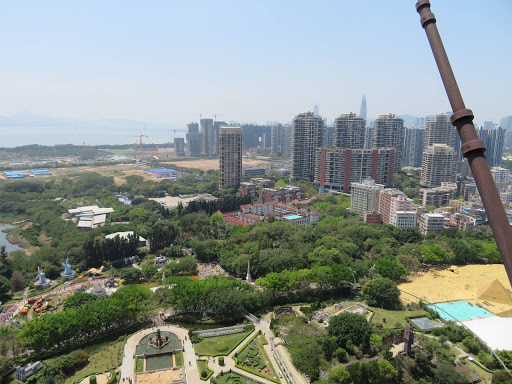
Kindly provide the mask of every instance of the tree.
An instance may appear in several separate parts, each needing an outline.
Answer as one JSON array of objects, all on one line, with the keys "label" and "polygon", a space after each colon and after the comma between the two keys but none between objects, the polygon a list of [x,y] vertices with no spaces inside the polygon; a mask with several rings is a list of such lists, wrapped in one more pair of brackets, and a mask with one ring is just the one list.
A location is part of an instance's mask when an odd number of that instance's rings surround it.
[{"label": "tree", "polygon": [[11,283],[10,282],[6,277],[2,276],[0,276],[0,298],[5,299],[11,287]]},{"label": "tree", "polygon": [[11,277],[10,281],[12,288],[14,292],[22,290],[25,286],[26,282],[24,278],[22,273],[19,271],[14,271]]},{"label": "tree", "polygon": [[79,307],[83,305],[97,300],[97,296],[93,294],[84,292],[78,291],[66,300],[63,306],[64,309],[74,308]]},{"label": "tree", "polygon": [[341,384],[349,384],[353,383],[350,374],[348,370],[345,366],[341,365],[339,365],[329,370],[328,375],[328,381],[332,383]]},{"label": "tree", "polygon": [[382,257],[376,261],[376,269],[379,274],[383,277],[388,278],[394,281],[396,281],[410,274],[410,271],[405,268],[400,262],[400,261],[395,258]]},{"label": "tree", "polygon": [[504,370],[498,370],[493,374],[492,379],[492,384],[512,384],[512,378],[509,373]]},{"label": "tree", "polygon": [[143,277],[148,279],[154,276],[158,271],[158,267],[153,264],[145,264],[141,269]]},{"label": "tree", "polygon": [[395,283],[389,279],[385,278],[378,278],[370,281],[363,287],[362,292],[367,296],[369,305],[376,305],[382,308],[391,309],[395,309],[401,306],[400,299],[400,292]]},{"label": "tree", "polygon": [[133,267],[129,267],[122,269],[120,272],[120,277],[129,283],[132,282],[139,280],[142,276],[142,272],[138,269]]},{"label": "tree", "polygon": [[357,346],[369,347],[370,341],[370,337],[372,333],[372,327],[363,316],[351,313],[342,313],[342,314],[332,317],[329,322],[328,331],[329,336],[336,338],[337,345],[343,348],[345,348],[349,340],[353,342]]}]

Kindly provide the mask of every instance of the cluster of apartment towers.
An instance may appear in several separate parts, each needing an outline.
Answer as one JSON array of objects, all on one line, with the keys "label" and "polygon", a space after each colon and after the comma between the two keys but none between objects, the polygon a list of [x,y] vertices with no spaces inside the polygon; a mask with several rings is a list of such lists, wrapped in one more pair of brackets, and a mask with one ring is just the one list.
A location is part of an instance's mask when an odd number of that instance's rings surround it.
[{"label": "cluster of apartment towers", "polygon": [[[448,114],[441,114],[431,117],[427,122],[425,128],[405,128],[403,119],[392,114],[379,115],[371,127],[367,126],[365,117],[352,113],[343,114],[335,119],[333,131],[333,142],[331,146],[324,146],[325,123],[322,117],[310,111],[296,116],[292,123],[291,153],[292,157],[291,177],[296,180],[303,179],[314,181],[322,190],[329,189],[350,193],[353,182],[360,182],[369,177],[377,183],[389,188],[393,183],[393,173],[399,171],[401,164],[413,167],[421,167],[421,186],[429,188],[441,186],[443,182],[455,182],[456,161],[462,161],[462,155],[460,151],[460,140]],[[490,166],[496,166],[500,164],[505,134],[505,130],[499,126],[489,129],[478,128],[478,134],[487,146],[486,156]]]},{"label": "cluster of apartment towers", "polygon": [[[322,193],[327,189],[350,193],[354,184],[370,178],[378,185],[389,188],[393,183],[393,173],[399,171],[401,164],[413,167],[421,167],[421,186],[432,188],[455,182],[456,164],[462,160],[459,137],[451,123],[449,114],[441,114],[431,117],[424,127],[405,128],[403,119],[393,114],[379,115],[371,127],[366,125],[366,104],[364,96],[360,114],[350,113],[342,114],[335,119],[334,127],[326,127],[326,121],[316,111],[301,113],[294,118],[290,126],[273,124],[270,139],[272,151],[291,158],[291,179],[315,181]],[[187,125],[187,153],[191,156],[219,156],[220,168],[219,188],[238,190],[242,177],[242,126],[230,126],[224,122],[201,118],[200,123],[191,123]],[[505,130],[499,126],[488,129],[478,128],[478,134],[487,146],[486,156],[491,167],[499,165],[503,148]],[[175,151],[179,154],[185,154],[184,139],[177,139]]]}]

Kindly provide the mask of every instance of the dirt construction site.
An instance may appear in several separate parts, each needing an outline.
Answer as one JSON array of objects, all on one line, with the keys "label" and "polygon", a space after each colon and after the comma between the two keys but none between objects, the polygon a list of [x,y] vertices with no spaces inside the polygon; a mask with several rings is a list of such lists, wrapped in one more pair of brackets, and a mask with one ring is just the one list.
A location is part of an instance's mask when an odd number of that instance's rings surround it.
[{"label": "dirt construction site", "polygon": [[[131,175],[137,175],[142,176],[147,180],[159,181],[164,179],[158,179],[144,172],[150,168],[148,165],[122,164],[115,164],[117,165],[99,166],[91,166],[67,168],[56,168],[52,169],[52,173],[56,176],[63,176],[72,177],[84,172],[97,172],[104,176],[112,176],[118,185],[124,183],[124,177]],[[169,162],[161,163],[161,168],[176,167],[191,168],[206,171],[211,169],[215,170],[219,169],[219,159],[192,159],[194,160],[173,161],[169,159]],[[266,163],[258,160],[244,160],[242,164],[251,165],[266,166]]]},{"label": "dirt construction site", "polygon": [[[408,282],[403,283],[398,286],[400,289],[433,303],[461,300],[465,300],[472,304],[478,305],[501,317],[512,317],[512,296],[510,283],[503,265],[499,264],[491,265],[452,266],[445,268],[432,268],[427,272],[410,277]],[[401,299],[405,303],[418,301],[415,297],[402,292]]]}]

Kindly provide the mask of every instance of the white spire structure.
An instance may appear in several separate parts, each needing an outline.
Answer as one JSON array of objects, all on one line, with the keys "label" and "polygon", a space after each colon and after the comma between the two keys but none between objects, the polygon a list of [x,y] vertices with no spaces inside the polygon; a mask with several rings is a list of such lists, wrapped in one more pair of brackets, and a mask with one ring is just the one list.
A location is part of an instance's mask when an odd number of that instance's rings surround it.
[{"label": "white spire structure", "polygon": [[251,285],[252,279],[250,272],[250,261],[248,261],[247,273],[246,277],[246,281],[249,285],[250,283]]},{"label": "white spire structure", "polygon": [[364,94],[363,93],[362,100],[360,109],[360,113],[359,116],[366,120],[367,120],[367,109],[366,98]]}]

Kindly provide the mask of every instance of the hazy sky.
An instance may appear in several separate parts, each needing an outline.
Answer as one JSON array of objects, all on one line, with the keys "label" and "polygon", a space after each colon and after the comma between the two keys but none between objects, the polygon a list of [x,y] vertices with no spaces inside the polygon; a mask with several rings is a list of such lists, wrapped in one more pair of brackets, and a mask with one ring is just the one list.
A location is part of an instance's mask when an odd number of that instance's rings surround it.
[{"label": "hazy sky", "polygon": [[[221,115],[218,119],[245,122],[288,121],[299,112],[312,110],[314,104],[320,105],[320,113],[331,120],[341,113],[359,110],[362,93],[366,94],[370,119],[381,113],[411,114],[421,116],[450,110],[424,31],[421,27],[414,0],[362,1],[286,1],[282,0],[234,1],[0,1],[0,115],[11,115],[23,112],[59,117],[86,119],[122,118],[180,126],[199,118],[194,114]],[[511,89],[512,37],[512,0],[466,1],[432,0],[432,8],[467,106],[475,112],[477,122],[512,115]]]}]

